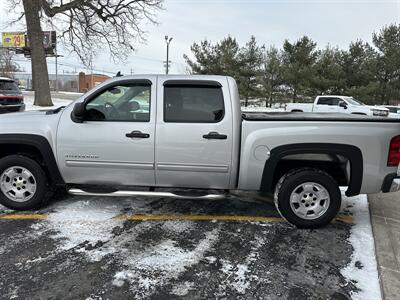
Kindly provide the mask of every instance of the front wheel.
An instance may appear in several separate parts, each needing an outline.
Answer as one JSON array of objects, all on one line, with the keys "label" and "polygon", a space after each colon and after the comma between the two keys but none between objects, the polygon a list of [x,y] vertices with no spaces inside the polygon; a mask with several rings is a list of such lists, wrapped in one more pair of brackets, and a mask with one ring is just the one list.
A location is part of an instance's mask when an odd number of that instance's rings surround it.
[{"label": "front wheel", "polygon": [[291,223],[300,228],[318,228],[324,226],[332,221],[336,217],[341,205],[341,193],[337,182],[327,173],[317,169],[298,169],[285,174],[279,181],[276,186],[274,197],[275,204],[277,209],[284,218]]},{"label": "front wheel", "polygon": [[44,205],[51,195],[51,190],[45,173],[41,166],[35,161],[25,156],[19,155],[11,155],[0,159],[0,203],[8,208],[16,210],[27,210],[39,208]]}]

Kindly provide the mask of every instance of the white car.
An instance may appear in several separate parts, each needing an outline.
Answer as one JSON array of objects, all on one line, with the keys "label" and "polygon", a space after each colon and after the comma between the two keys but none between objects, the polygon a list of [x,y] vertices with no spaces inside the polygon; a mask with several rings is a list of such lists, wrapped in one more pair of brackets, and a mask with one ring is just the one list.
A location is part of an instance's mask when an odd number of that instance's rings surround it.
[{"label": "white car", "polygon": [[325,95],[323,96],[317,96],[314,103],[289,103],[286,107],[286,111],[293,112],[307,112],[330,113],[341,113],[363,115],[376,116],[380,116],[387,117],[389,114],[389,109],[382,107],[370,106],[366,105],[352,97],[347,96],[331,95],[327,96]]}]

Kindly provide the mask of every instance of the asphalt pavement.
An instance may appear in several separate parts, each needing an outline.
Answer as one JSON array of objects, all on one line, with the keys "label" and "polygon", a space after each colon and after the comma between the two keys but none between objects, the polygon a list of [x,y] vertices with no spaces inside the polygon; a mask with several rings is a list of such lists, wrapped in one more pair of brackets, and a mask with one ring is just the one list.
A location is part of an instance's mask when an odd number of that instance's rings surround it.
[{"label": "asphalt pavement", "polygon": [[[231,196],[223,200],[183,200],[159,198],[133,198],[83,197],[60,195],[46,208],[33,212],[16,212],[0,208],[0,299],[349,299],[360,291],[359,282],[344,277],[341,270],[352,263],[353,247],[349,240],[354,221],[345,204],[338,220],[319,230],[298,230],[281,219],[270,200],[262,201],[249,194],[237,196]],[[354,266],[361,270],[364,263],[358,262]]]}]

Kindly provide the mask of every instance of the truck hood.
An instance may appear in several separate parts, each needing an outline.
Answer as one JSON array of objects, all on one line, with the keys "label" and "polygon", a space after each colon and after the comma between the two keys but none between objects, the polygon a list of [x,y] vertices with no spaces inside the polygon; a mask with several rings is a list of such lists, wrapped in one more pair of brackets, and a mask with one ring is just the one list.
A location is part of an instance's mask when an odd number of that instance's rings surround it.
[{"label": "truck hood", "polygon": [[368,109],[375,110],[384,111],[388,111],[388,109],[386,108],[379,107],[375,106],[365,105],[366,106],[361,106],[363,107],[370,108]]},{"label": "truck hood", "polygon": [[12,113],[8,113],[0,114],[0,124],[3,120],[7,120],[8,121],[10,119],[15,120],[19,120],[21,119],[34,117],[41,116],[46,116],[46,112],[50,110],[36,110],[36,111],[16,112]]}]

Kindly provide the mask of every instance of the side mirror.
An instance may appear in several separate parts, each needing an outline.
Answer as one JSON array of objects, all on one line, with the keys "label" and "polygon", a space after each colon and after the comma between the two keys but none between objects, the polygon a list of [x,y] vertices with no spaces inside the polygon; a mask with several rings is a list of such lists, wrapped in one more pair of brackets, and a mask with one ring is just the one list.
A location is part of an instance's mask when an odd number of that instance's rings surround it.
[{"label": "side mirror", "polygon": [[339,106],[345,109],[347,109],[347,105],[346,102],[342,101],[339,103]]},{"label": "side mirror", "polygon": [[76,103],[73,109],[71,116],[73,121],[77,123],[82,123],[84,120],[84,112],[85,108],[84,103]]}]

